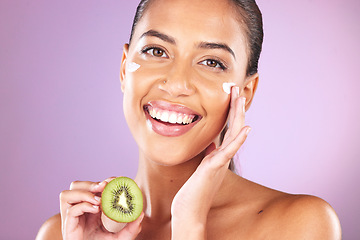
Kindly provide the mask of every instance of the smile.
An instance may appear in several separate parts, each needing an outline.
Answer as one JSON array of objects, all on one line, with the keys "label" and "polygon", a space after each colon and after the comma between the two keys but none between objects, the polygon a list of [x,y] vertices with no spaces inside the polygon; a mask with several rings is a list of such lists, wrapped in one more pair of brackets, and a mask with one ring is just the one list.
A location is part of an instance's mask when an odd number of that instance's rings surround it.
[{"label": "smile", "polygon": [[200,121],[202,117],[191,109],[186,107],[182,105],[174,104],[162,101],[152,101],[144,106],[144,111],[147,118],[147,121],[152,130],[161,135],[166,136],[173,137],[182,135],[189,131],[196,123]]},{"label": "smile", "polygon": [[180,124],[187,125],[197,120],[197,115],[189,115],[181,113],[170,111],[159,109],[152,108],[148,108],[148,111],[150,115],[153,119],[156,119],[161,121],[165,123],[167,122],[173,124]]}]

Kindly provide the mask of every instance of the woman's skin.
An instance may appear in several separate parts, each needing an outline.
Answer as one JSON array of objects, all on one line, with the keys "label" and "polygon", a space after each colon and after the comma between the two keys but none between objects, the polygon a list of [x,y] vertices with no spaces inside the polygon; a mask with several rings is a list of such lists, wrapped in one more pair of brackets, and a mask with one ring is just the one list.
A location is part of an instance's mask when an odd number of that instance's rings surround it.
[{"label": "woman's skin", "polygon": [[[341,231],[339,221],[334,211],[325,201],[312,196],[288,194],[270,189],[247,180],[231,172],[228,168],[230,160],[241,146],[249,133],[250,127],[244,125],[245,112],[249,107],[256,91],[258,80],[258,73],[247,77],[246,70],[249,50],[247,46],[245,33],[233,5],[225,1],[207,0],[157,0],[152,2],[135,29],[131,45],[124,46],[120,77],[122,90],[124,94],[124,113],[130,129],[139,147],[139,168],[135,180],[142,190],[144,197],[144,214],[117,234],[108,233],[102,226],[100,218],[99,197],[109,179],[100,183],[86,182],[73,182],[70,189],[60,194],[61,213],[49,219],[40,229],[37,239],[90,239],[197,239],[318,239],[341,239]],[[151,107],[158,111],[169,110],[184,113],[198,115],[198,120],[188,129],[164,126],[151,118],[148,111]],[[233,82],[238,87],[233,87],[230,96],[223,91],[221,85],[226,82]],[[219,134],[227,122],[230,126],[223,143],[219,146]],[[136,72],[128,71],[127,64],[134,61],[141,66]]]}]

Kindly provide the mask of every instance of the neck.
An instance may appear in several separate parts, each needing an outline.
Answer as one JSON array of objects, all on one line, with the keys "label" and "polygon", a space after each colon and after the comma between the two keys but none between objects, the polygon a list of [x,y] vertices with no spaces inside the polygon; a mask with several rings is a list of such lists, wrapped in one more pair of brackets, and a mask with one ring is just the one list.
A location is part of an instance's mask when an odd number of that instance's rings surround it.
[{"label": "neck", "polygon": [[158,222],[169,222],[171,218],[171,204],[174,197],[178,191],[194,172],[200,163],[203,157],[202,154],[190,160],[175,166],[165,166],[148,159],[140,151],[138,172],[135,180],[143,192],[144,202],[144,211],[146,216],[151,220]]}]

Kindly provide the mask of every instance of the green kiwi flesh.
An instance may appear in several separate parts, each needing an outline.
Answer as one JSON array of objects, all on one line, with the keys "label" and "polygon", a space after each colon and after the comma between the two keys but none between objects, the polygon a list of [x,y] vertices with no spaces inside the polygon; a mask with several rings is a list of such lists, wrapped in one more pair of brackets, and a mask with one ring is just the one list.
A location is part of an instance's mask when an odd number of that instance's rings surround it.
[{"label": "green kiwi flesh", "polygon": [[103,191],[102,195],[101,204],[103,213],[109,218],[115,221],[125,223],[135,221],[140,215],[143,209],[143,198],[142,193],[140,189],[137,185],[132,179],[125,177],[119,177],[114,179],[108,183]]}]

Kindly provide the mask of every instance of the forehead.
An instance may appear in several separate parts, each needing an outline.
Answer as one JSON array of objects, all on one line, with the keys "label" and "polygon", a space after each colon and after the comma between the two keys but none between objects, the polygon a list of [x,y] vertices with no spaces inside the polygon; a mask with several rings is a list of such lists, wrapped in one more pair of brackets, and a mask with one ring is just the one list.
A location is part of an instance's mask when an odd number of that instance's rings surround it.
[{"label": "forehead", "polygon": [[226,0],[165,0],[153,0],[148,7],[143,16],[137,25],[134,34],[134,38],[139,38],[145,32],[151,29],[165,33],[180,41],[197,41],[224,42],[236,50],[238,48],[243,50],[245,47],[245,32],[239,20],[238,12],[233,4]]}]

